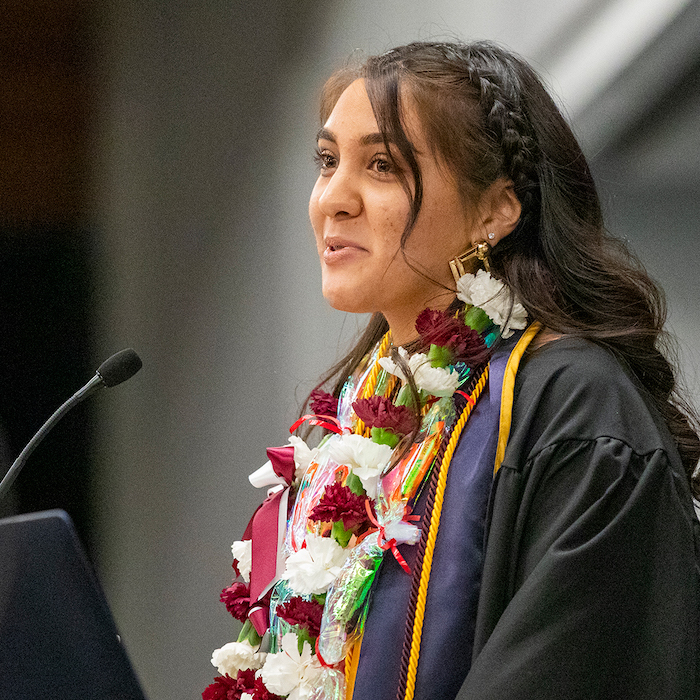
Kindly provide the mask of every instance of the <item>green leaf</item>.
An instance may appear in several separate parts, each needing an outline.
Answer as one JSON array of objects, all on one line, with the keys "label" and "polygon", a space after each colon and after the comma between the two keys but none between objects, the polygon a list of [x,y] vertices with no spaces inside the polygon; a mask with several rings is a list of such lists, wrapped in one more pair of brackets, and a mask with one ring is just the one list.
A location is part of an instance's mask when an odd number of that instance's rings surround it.
[{"label": "green leaf", "polygon": [[251,646],[256,647],[261,643],[262,639],[257,632],[251,621],[247,618],[242,628],[237,640],[239,642],[248,642]]},{"label": "green leaf", "polygon": [[299,626],[295,626],[297,637],[299,654],[303,653],[303,645],[305,641],[310,645],[311,649],[315,649],[315,639],[310,636],[307,629]]},{"label": "green leaf", "polygon": [[[398,406],[404,405],[410,408],[415,409],[415,403],[408,384],[405,384],[401,389],[394,404]],[[419,393],[419,399],[420,397],[420,391]]]},{"label": "green leaf", "polygon": [[449,366],[452,362],[454,353],[447,347],[431,344],[430,349],[427,355],[432,367],[441,368]]},{"label": "green leaf", "polygon": [[346,484],[353,494],[357,495],[366,495],[366,492],[364,488],[360,479],[354,473],[350,472],[347,477]]},{"label": "green leaf", "polygon": [[342,521],[333,521],[331,535],[341,547],[346,548],[352,535],[352,530],[346,530]]},{"label": "green leaf", "polygon": [[484,311],[477,307],[473,306],[465,313],[465,324],[479,333],[482,333],[488,326],[492,324],[492,321]]},{"label": "green leaf", "polygon": [[394,433],[391,429],[387,428],[373,427],[371,430],[371,437],[373,441],[378,444],[386,444],[392,449],[397,445],[400,440],[400,437]]}]

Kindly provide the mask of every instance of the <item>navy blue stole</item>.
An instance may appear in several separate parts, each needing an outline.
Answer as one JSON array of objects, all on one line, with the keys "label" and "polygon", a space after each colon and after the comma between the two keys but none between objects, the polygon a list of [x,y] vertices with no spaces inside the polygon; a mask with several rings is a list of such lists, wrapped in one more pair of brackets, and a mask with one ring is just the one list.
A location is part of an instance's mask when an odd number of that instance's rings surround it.
[{"label": "navy blue stole", "polygon": [[[492,482],[499,427],[501,392],[505,367],[516,340],[516,335],[495,352],[491,360],[488,384],[467,422],[451,462],[429,584],[414,700],[448,700],[456,696],[470,668],[476,614],[483,563],[485,515]],[[354,700],[395,700],[399,681],[401,658],[411,586],[411,576],[406,575],[389,551],[385,556],[374,584],[353,693]],[[413,571],[417,546],[401,545],[399,549]],[[422,517],[425,509],[425,493],[422,493],[413,512]]]}]

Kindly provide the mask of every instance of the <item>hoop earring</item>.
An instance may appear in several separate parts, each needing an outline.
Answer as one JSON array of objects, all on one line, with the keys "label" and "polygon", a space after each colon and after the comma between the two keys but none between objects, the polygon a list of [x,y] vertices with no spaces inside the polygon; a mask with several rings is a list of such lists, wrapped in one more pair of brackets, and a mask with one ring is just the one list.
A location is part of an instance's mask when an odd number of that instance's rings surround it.
[{"label": "hoop earring", "polygon": [[450,268],[456,283],[464,274],[470,273],[474,274],[481,265],[488,273],[490,270],[489,258],[490,248],[488,243],[481,241],[460,255],[449,261]]}]

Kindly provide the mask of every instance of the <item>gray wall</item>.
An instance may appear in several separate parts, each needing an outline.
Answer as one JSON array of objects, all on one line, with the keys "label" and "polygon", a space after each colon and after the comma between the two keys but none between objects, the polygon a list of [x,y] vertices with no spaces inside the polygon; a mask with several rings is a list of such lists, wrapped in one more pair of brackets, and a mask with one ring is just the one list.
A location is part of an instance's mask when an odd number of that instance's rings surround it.
[{"label": "gray wall", "polygon": [[[579,94],[569,50],[591,51],[584,31],[616,3],[590,0],[562,3],[551,0],[480,2],[281,2],[167,1],[140,3],[106,2],[95,26],[101,46],[101,110],[95,141],[97,186],[93,224],[99,235],[99,340],[105,354],[130,344],[144,357],[144,371],[117,392],[103,397],[99,447],[102,577],[124,639],[151,700],[197,697],[216,672],[209,662],[210,651],[235,637],[234,623],[218,600],[219,590],[231,580],[229,543],[240,535],[261,495],[248,486],[247,475],[265,461],[264,447],[285,443],[300,400],[362,322],[330,310],[323,301],[305,205],[314,179],[312,156],[318,90],[324,77],[356,49],[373,53],[414,38],[495,38],[524,53],[558,85]],[[687,343],[697,345],[700,314],[693,302],[697,264],[694,221],[698,221],[697,170],[685,191],[671,190],[680,203],[654,188],[625,180],[639,152],[621,172],[603,158],[619,141],[618,119],[596,116],[594,107],[625,81],[627,67],[650,48],[646,40],[627,59],[602,74],[582,105],[572,98],[573,112],[608,178],[613,217],[668,285],[673,312]],[[668,23],[656,16],[654,36],[663,36]],[[673,12],[686,12],[678,1]]]}]

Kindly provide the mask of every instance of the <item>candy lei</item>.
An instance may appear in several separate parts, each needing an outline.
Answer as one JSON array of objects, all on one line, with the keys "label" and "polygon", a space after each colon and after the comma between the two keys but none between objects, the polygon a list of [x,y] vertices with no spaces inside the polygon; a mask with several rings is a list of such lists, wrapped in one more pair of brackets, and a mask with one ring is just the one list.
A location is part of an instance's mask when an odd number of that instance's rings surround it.
[{"label": "candy lei", "polygon": [[[419,315],[415,326],[428,352],[409,355],[402,347],[392,353],[388,333],[345,384],[338,402],[320,391],[312,402],[313,415],[304,418],[328,431],[317,447],[311,450],[300,438],[292,437],[288,446],[267,451],[272,460],[250,478],[255,485],[274,486],[261,510],[279,502],[280,524],[278,547],[256,548],[255,568],[251,573],[251,533],[262,532],[254,517],[244,537],[232,546],[237,579],[220,594],[230,614],[245,623],[237,640],[217,649],[211,658],[221,675],[203,693],[204,700],[272,700],[285,697],[291,700],[341,700],[345,698],[347,657],[364,630],[373,579],[384,556],[393,556],[409,575],[410,569],[399,552],[398,544],[417,545],[422,533],[410,511],[434,468],[438,512],[444,492],[446,469],[460,433],[486,381],[488,349],[499,336],[509,337],[513,328],[525,328],[526,314],[519,304],[512,305],[502,284],[481,270],[476,275],[466,274],[458,281],[458,296],[467,306],[457,316],[427,309]],[[416,410],[397,352],[409,367],[418,388],[420,422],[415,439],[407,446],[416,425]],[[415,634],[419,636],[426,594],[422,589],[411,604]],[[269,575],[270,583],[260,590],[263,551],[278,553]],[[426,522],[420,558],[428,557],[436,539],[433,526]],[[417,663],[415,643],[407,660],[409,689],[414,680]],[[457,415],[457,402],[465,406]]]}]

